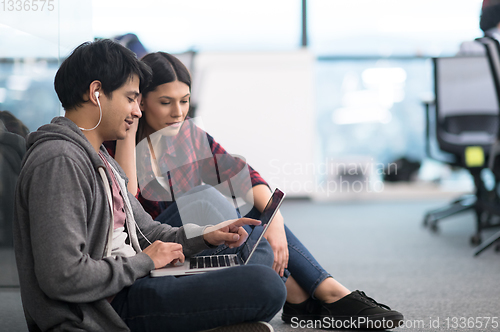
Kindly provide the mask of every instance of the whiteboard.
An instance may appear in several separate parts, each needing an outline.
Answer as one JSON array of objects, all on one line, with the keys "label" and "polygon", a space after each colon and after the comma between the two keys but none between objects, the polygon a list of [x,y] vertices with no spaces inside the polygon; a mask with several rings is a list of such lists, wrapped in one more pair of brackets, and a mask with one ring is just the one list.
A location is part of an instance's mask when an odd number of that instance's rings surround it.
[{"label": "whiteboard", "polygon": [[252,167],[257,170],[272,187],[279,187],[290,196],[312,196],[315,183],[313,165],[315,132],[314,81],[314,56],[305,49],[291,52],[217,53],[199,53],[194,60],[193,95],[197,101],[196,116],[201,118],[207,132],[230,153],[243,156]]}]

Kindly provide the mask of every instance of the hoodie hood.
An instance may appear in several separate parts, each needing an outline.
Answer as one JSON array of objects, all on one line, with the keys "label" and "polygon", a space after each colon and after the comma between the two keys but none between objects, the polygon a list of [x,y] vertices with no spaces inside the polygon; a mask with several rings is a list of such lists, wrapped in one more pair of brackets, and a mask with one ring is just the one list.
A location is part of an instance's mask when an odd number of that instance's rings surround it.
[{"label": "hoodie hood", "polygon": [[28,150],[26,153],[26,157],[24,163],[28,158],[35,147],[47,141],[54,140],[62,140],[70,142],[74,144],[84,151],[89,157],[95,168],[104,167],[104,164],[88,140],[75,123],[67,118],[63,117],[55,117],[50,124],[41,126],[37,131],[30,133],[27,137],[27,141],[26,146]]}]

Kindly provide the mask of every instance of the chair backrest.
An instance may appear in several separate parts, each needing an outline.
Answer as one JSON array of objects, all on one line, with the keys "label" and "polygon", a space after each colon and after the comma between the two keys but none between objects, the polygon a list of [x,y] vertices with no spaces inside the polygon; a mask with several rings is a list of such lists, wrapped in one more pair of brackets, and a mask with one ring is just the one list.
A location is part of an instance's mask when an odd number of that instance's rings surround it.
[{"label": "chair backrest", "polygon": [[449,116],[472,115],[480,114],[483,115],[498,115],[498,104],[495,85],[487,57],[483,56],[459,56],[455,57],[450,57],[434,58],[435,82],[436,103],[438,119],[442,119]]},{"label": "chair backrest", "polygon": [[[482,44],[485,48],[491,71],[491,74],[494,81],[496,90],[497,96],[500,96],[500,46],[499,41],[491,37],[488,36],[480,38],[477,38],[476,41]],[[500,97],[499,102],[500,104]]]},{"label": "chair backrest", "polygon": [[[486,36],[481,38],[477,38],[476,41],[482,44],[485,48],[486,52],[489,62],[491,71],[495,84],[497,96],[500,104],[500,45],[499,41],[491,36]],[[497,166],[500,164],[500,130],[499,128],[496,141],[491,147],[489,156],[488,167],[493,173],[496,177],[497,184],[500,180],[500,167]]]},{"label": "chair backrest", "polygon": [[487,56],[458,56],[434,58],[436,130],[438,144],[442,150],[459,155],[463,153],[464,147],[477,145],[487,149],[495,141],[498,129],[499,104],[495,82]]}]

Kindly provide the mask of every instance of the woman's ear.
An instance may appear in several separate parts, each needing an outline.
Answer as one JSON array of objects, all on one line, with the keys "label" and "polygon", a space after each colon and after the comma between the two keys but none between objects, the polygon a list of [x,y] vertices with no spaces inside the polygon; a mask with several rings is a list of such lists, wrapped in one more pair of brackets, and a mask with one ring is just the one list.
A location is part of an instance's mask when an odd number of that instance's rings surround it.
[{"label": "woman's ear", "polygon": [[142,95],[141,93],[138,97],[139,109],[140,107],[141,112],[144,112],[144,105]]}]

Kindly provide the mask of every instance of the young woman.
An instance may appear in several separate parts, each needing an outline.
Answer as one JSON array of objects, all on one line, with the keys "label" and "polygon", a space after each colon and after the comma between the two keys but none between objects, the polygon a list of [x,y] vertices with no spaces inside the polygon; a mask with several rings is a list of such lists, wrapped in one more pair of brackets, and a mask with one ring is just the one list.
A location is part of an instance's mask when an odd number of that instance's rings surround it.
[{"label": "young woman", "polygon": [[[179,198],[189,196],[193,189],[205,183],[213,186],[226,195],[228,184],[236,183],[237,189],[230,187],[230,196],[234,196],[234,190],[247,191],[245,199],[252,209],[243,209],[246,216],[258,219],[271,195],[271,190],[263,178],[240,158],[231,156],[208,134],[192,123],[188,116],[191,87],[191,78],[188,70],[178,59],[168,53],[158,52],[147,55],[141,60],[152,68],[152,82],[143,90],[140,105],[143,115],[139,120],[135,138],[131,132],[125,140],[117,142],[115,157],[130,178],[128,190],[137,195],[146,210],[157,220],[179,226],[178,205]],[[328,318],[343,322],[342,328],[377,327],[388,328],[399,326],[403,319],[403,315],[368,297],[361,291],[351,292],[325,271],[304,246],[286,226],[282,215],[278,212],[265,236],[274,253],[273,269],[286,281],[287,301],[283,309],[282,319],[289,324],[294,316],[300,319]],[[230,181],[246,172],[247,181]]]}]

